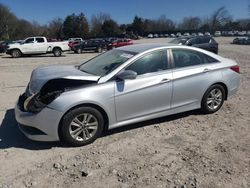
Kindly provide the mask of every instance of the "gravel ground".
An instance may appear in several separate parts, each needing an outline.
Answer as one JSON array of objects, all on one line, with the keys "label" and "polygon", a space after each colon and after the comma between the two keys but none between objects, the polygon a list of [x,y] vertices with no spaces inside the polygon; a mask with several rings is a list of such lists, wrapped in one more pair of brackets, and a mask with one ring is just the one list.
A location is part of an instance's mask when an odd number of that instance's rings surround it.
[{"label": "gravel ground", "polygon": [[[27,84],[32,70],[39,66],[58,64],[78,64],[98,54],[95,53],[86,53],[80,54],[64,53],[63,57],[56,58],[51,55],[13,59],[6,55],[0,55],[0,173],[0,188],[15,187],[120,187],[171,187],[184,188],[203,187],[208,188],[219,187],[246,188],[250,187],[250,102],[249,98],[250,92],[250,46],[231,45],[232,38],[215,38],[219,43],[219,54],[237,61],[241,68],[241,86],[237,95],[230,100],[225,102],[221,110],[214,114],[204,116],[197,111],[188,112],[131,125],[110,131],[90,145],[83,147],[74,148],[66,147],[59,143],[45,143],[30,141],[23,136],[18,129],[14,117],[14,105],[18,97],[24,90]],[[139,43],[158,42],[164,42],[168,39],[143,39],[135,42]]]}]

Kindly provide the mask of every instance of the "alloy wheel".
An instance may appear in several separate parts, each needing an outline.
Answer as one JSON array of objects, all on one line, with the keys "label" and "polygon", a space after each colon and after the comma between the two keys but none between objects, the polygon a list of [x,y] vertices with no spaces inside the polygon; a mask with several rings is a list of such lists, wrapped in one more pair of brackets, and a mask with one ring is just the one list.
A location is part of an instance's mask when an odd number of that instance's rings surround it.
[{"label": "alloy wheel", "polygon": [[98,122],[97,118],[93,115],[89,113],[84,113],[75,117],[71,122],[69,128],[69,132],[72,138],[78,141],[84,141],[88,140],[93,137],[96,133],[98,128]]},{"label": "alloy wheel", "polygon": [[212,89],[209,94],[207,98],[207,104],[208,108],[212,110],[216,110],[219,106],[220,107],[221,104],[223,100],[221,99],[223,99],[223,95],[221,90],[217,88],[213,89]]}]

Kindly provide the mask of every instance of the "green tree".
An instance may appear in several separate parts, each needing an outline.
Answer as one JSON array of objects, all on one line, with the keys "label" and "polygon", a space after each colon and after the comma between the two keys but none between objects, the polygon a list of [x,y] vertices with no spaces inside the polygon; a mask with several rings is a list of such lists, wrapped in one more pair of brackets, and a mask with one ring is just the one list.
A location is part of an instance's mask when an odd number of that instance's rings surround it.
[{"label": "green tree", "polygon": [[143,19],[141,17],[135,16],[132,24],[132,28],[134,33],[138,35],[142,35],[141,36],[144,34],[145,30],[145,25]]},{"label": "green tree", "polygon": [[65,37],[69,38],[74,37],[83,37],[83,38],[87,36],[89,31],[89,27],[88,22],[84,14],[82,13],[81,13],[78,15],[73,14],[68,16],[67,16],[63,24],[63,32],[65,36]]},{"label": "green tree", "polygon": [[121,31],[118,25],[114,20],[111,19],[109,20],[104,21],[103,25],[102,26],[102,31],[106,37],[110,37],[117,36],[121,34]]}]

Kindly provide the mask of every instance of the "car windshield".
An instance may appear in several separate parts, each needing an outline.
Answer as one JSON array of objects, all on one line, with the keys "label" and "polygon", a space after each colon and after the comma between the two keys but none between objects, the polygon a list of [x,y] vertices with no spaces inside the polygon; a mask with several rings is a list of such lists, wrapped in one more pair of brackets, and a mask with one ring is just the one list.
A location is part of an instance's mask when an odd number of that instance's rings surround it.
[{"label": "car windshield", "polygon": [[175,38],[177,39],[172,39],[174,40],[170,41],[170,43],[175,44],[185,44],[188,39],[186,38]]},{"label": "car windshield", "polygon": [[117,50],[112,50],[102,54],[98,56],[79,66],[79,70],[80,70],[87,73],[99,76],[103,76],[106,75],[135,55],[137,54],[133,52],[124,51],[115,49]]}]

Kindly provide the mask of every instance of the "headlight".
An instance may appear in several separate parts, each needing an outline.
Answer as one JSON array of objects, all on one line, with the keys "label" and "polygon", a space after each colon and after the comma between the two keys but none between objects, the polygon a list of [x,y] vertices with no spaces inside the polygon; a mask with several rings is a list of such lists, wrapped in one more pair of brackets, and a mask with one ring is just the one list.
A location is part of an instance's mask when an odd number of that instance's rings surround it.
[{"label": "headlight", "polygon": [[42,103],[39,98],[39,93],[34,95],[33,95],[27,98],[24,102],[24,110],[30,112],[37,113],[41,111],[46,105],[47,104]]}]

